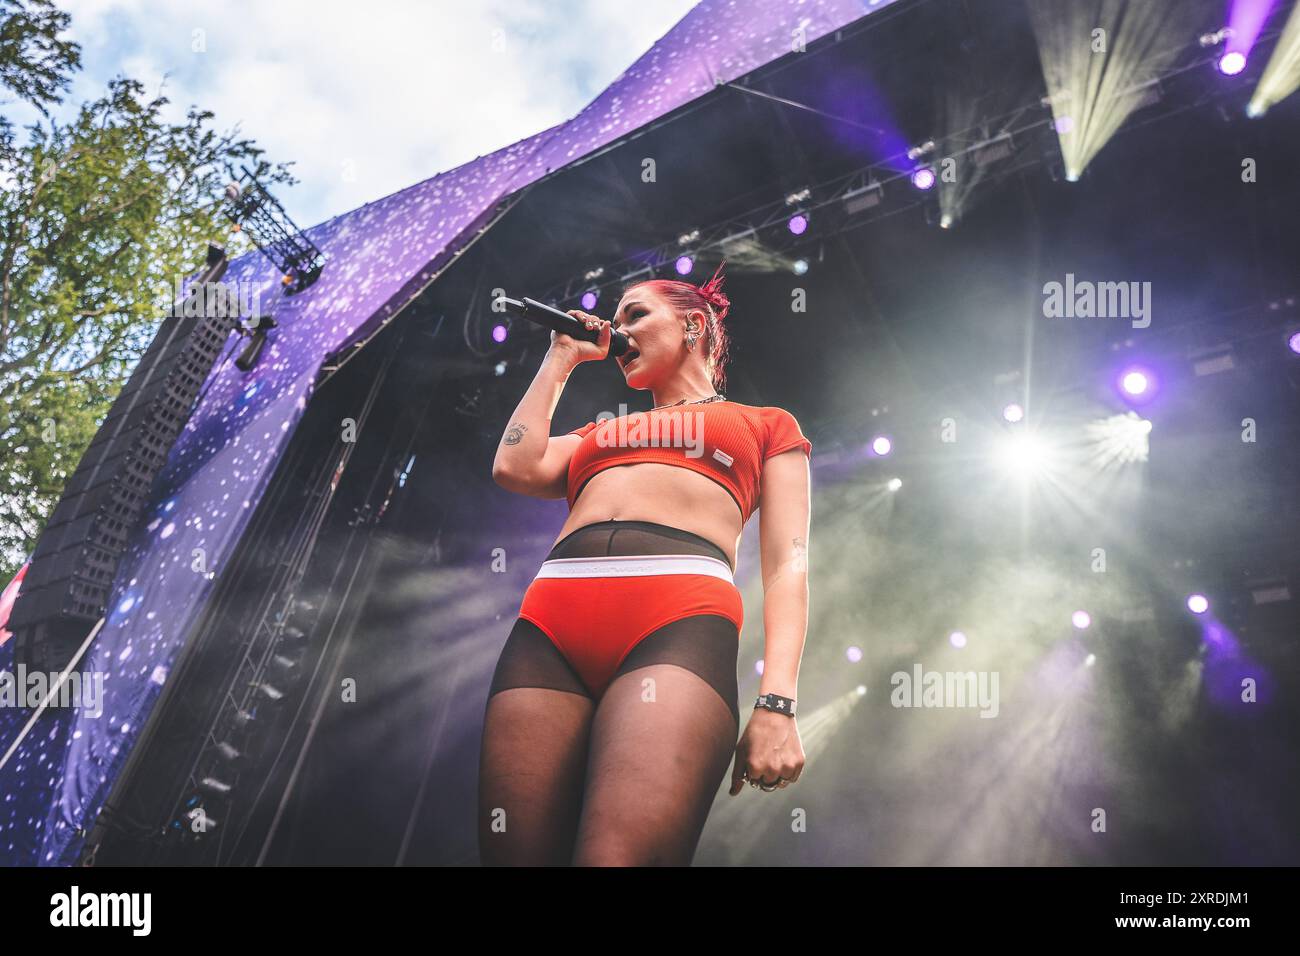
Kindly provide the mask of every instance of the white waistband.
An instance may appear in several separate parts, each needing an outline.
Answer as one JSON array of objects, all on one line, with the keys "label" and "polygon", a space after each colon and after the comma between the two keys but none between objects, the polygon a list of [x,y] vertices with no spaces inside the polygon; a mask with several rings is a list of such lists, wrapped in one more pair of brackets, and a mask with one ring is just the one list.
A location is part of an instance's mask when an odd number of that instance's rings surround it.
[{"label": "white waistband", "polygon": [[562,558],[543,561],[536,578],[612,577],[676,574],[704,574],[734,583],[732,572],[728,565],[720,559],[704,555],[634,555],[581,558]]}]

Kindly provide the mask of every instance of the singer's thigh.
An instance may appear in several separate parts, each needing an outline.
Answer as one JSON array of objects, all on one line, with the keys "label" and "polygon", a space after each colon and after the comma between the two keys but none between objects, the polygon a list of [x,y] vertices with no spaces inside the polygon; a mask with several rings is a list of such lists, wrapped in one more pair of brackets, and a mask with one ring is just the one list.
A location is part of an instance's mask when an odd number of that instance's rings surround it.
[{"label": "singer's thigh", "polygon": [[534,624],[518,619],[499,659],[485,711],[479,773],[478,826],[481,861],[485,865],[567,865],[571,859],[580,808],[590,727],[596,704],[550,640]]},{"label": "singer's thigh", "polygon": [[714,687],[699,675],[676,664],[657,663],[637,668],[615,678],[603,695],[592,724],[586,783],[574,857],[575,865],[618,866],[666,865],[689,866],[709,811],[730,766],[736,743],[736,724],[732,713]]}]

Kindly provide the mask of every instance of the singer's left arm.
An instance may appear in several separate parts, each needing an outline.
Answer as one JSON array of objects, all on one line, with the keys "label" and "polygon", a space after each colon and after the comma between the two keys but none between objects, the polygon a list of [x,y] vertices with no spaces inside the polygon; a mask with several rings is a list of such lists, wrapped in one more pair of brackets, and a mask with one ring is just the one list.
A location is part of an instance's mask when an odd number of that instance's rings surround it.
[{"label": "singer's left arm", "polygon": [[[760,485],[759,512],[760,560],[764,592],[763,613],[765,637],[764,666],[758,693],[772,693],[798,701],[798,674],[807,631],[809,598],[808,575],[808,548],[811,510],[809,460],[804,450],[796,448],[774,455],[765,462]],[[751,779],[796,781],[804,765],[804,755],[794,718],[762,709],[755,709],[741,738],[730,792],[734,795],[743,787],[742,774],[747,768]]]}]

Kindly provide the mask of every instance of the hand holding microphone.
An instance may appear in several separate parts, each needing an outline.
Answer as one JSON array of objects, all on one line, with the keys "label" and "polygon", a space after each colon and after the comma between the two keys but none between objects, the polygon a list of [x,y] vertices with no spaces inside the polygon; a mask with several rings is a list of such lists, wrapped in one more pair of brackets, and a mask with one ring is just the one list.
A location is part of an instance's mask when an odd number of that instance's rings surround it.
[{"label": "hand holding microphone", "polygon": [[566,313],[582,324],[584,331],[595,332],[597,337],[595,342],[571,336],[553,329],[551,333],[551,350],[568,353],[576,364],[593,360],[600,360],[607,357],[611,345],[613,333],[611,323],[598,317],[574,308]]},{"label": "hand holding microphone", "polygon": [[505,298],[500,300],[505,309],[531,322],[552,329],[551,349],[560,349],[580,363],[624,354],[629,348],[628,337],[622,333],[614,331],[610,322],[580,310],[561,311],[543,303],[526,297],[520,300]]}]

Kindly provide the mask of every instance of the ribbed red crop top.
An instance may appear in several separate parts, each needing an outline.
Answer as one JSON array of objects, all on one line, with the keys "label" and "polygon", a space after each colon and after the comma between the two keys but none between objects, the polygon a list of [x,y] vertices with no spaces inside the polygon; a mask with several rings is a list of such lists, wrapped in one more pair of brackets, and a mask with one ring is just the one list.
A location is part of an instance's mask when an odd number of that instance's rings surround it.
[{"label": "ribbed red crop top", "polygon": [[568,433],[583,437],[571,460],[568,473],[568,502],[571,510],[585,483],[598,472],[617,465],[645,462],[655,462],[689,468],[718,482],[734,497],[745,523],[757,508],[763,462],[773,455],[798,447],[811,454],[811,442],[803,435],[793,415],[778,407],[754,407],[727,401],[671,407],[592,422]]}]

